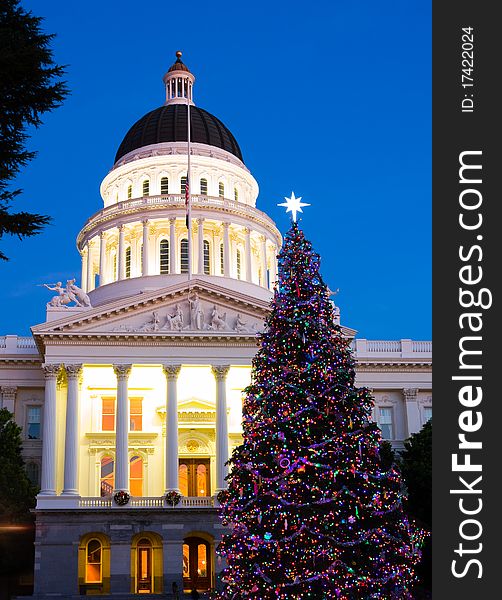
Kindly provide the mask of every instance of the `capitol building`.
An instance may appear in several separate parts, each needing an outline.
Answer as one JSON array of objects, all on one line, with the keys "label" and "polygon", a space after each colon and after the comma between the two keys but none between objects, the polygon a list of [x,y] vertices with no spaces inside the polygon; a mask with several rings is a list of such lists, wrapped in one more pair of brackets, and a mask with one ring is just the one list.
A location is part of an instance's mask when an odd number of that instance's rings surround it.
[{"label": "capitol building", "polygon": [[[247,168],[236,138],[219,119],[193,103],[194,77],[179,54],[164,76],[165,102],[133,124],[118,147],[113,167],[100,184],[103,207],[85,222],[76,240],[82,263],[81,279],[48,284],[46,322],[33,326],[31,337],[0,336],[0,405],[12,411],[23,430],[23,454],[29,476],[40,488],[36,508],[34,592],[35,598],[113,597],[120,600],[143,594],[171,594],[173,581],[182,592],[216,589],[223,564],[214,551],[226,529],[218,517],[217,492],[225,488],[226,464],[233,448],[241,443],[243,390],[250,383],[252,359],[257,349],[256,336],[267,314],[277,273],[277,255],[283,239],[274,221],[258,207],[259,184]],[[357,384],[371,389],[375,398],[374,416],[384,435],[397,449],[432,416],[431,341],[366,339],[342,321],[342,332],[351,339],[357,367]],[[182,495],[177,504],[165,501],[169,490]],[[190,225],[187,229],[187,184],[191,195]],[[190,176],[187,182],[188,139],[190,143]]]}]

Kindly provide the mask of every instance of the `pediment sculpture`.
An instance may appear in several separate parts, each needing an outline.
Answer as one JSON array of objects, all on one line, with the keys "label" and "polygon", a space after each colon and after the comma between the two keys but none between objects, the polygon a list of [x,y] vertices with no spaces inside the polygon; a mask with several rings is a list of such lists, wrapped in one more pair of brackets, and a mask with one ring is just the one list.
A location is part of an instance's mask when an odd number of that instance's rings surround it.
[{"label": "pediment sculpture", "polygon": [[57,292],[57,295],[53,296],[47,304],[47,308],[69,308],[69,305],[73,303],[78,307],[92,308],[92,307],[89,297],[81,288],[76,285],[76,278],[67,280],[65,288],[62,286],[62,282],[57,282],[53,284],[43,284],[41,285],[49,290]]}]

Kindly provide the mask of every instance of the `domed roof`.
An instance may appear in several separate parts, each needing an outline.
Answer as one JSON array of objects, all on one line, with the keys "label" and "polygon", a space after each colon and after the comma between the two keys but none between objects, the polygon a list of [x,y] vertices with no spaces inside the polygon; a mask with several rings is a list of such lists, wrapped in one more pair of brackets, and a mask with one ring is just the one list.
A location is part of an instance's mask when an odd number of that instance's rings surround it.
[{"label": "domed roof", "polygon": [[176,52],[177,59],[173,65],[168,69],[168,72],[178,71],[180,70],[188,72],[190,72],[189,68],[182,62],[181,58],[182,54],[180,50]]},{"label": "domed roof", "polygon": [[[130,129],[120,145],[115,158],[115,162],[130,152],[148,145],[166,142],[187,142],[188,137],[187,126],[187,104],[169,104],[160,107],[148,113],[136,122]],[[191,141],[195,143],[207,144],[224,150],[243,160],[240,148],[232,133],[220,120],[205,110],[192,105],[190,109],[191,131]]]}]

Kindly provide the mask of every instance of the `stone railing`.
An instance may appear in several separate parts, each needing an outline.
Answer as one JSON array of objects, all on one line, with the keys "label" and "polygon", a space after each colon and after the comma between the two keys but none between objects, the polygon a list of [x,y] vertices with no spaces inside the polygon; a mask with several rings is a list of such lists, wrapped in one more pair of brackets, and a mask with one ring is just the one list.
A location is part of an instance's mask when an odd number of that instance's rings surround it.
[{"label": "stone railing", "polygon": [[84,509],[88,510],[119,509],[161,509],[165,510],[182,509],[206,509],[213,508],[217,505],[213,497],[182,497],[180,503],[174,507],[171,506],[166,503],[163,496],[151,497],[132,497],[127,505],[121,506],[116,505],[111,496],[103,497],[55,496],[39,496],[37,500],[37,509],[49,510],[53,509],[64,510]]},{"label": "stone railing", "polygon": [[[125,217],[137,213],[143,213],[142,218],[146,216],[147,212],[165,208],[179,208],[184,209],[186,200],[184,194],[168,194],[170,195],[148,196],[122,201],[104,208],[92,215],[86,222],[77,239],[77,243],[79,247],[90,237],[96,234],[95,230],[106,228],[106,223],[117,217]],[[224,198],[202,195],[191,195],[192,209],[209,210],[213,209],[252,220],[273,233],[280,245],[282,238],[274,222],[267,214],[252,206]],[[194,214],[194,219],[198,215]],[[111,223],[110,227],[115,226]]]},{"label": "stone railing", "polygon": [[35,342],[33,338],[29,336],[5,335],[7,336],[0,336],[0,354],[38,354]]},{"label": "stone railing", "polygon": [[352,341],[351,346],[357,359],[366,358],[382,358],[386,357],[393,358],[431,358],[432,354],[432,341],[416,341],[408,339],[394,340],[378,340],[356,339]]}]

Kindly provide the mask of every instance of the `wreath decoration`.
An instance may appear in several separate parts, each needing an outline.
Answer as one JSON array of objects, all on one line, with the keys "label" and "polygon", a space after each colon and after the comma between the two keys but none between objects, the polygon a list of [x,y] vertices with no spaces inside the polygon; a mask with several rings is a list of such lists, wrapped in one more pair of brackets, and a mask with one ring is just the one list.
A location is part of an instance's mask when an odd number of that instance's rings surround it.
[{"label": "wreath decoration", "polygon": [[178,505],[182,498],[181,494],[174,490],[169,490],[165,495],[165,499],[166,503],[174,507],[174,506]]},{"label": "wreath decoration", "polygon": [[123,490],[121,490],[116,492],[113,496],[114,501],[117,505],[122,506],[126,505],[130,502],[130,497],[129,493]]},{"label": "wreath decoration", "polygon": [[225,504],[227,502],[229,498],[229,494],[228,490],[220,490],[217,494],[216,496],[217,502],[221,505]]}]

